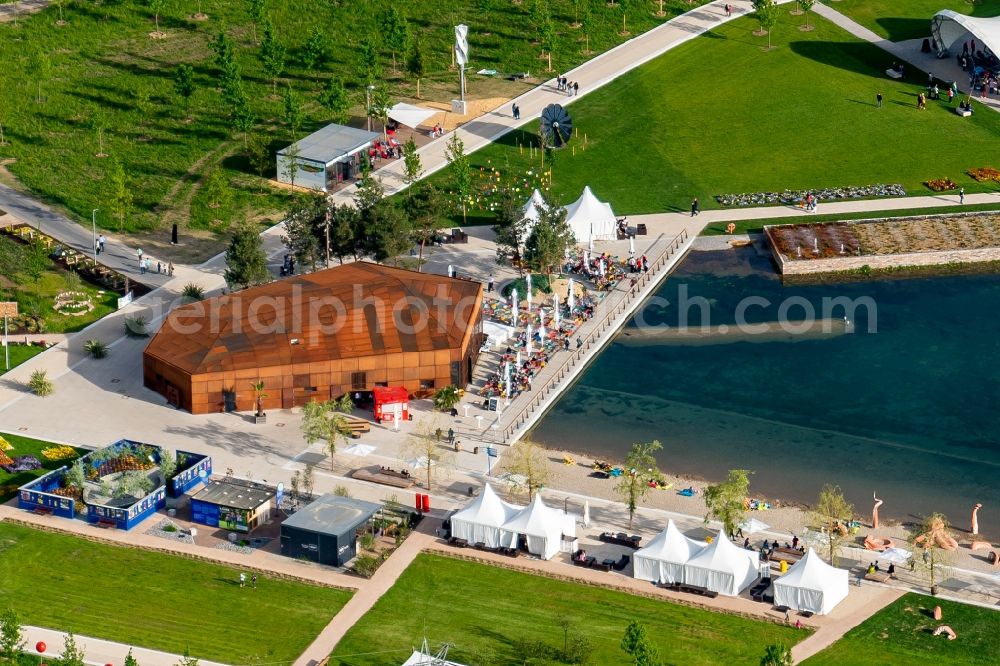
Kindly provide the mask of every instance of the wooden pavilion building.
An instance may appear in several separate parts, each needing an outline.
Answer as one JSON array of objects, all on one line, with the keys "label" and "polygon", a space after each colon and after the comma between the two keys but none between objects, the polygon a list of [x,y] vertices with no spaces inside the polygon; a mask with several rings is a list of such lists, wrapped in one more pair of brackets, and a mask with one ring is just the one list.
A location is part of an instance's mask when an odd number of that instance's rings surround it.
[{"label": "wooden pavilion building", "polygon": [[169,403],[196,414],[253,409],[257,395],[252,385],[263,381],[264,409],[293,408],[314,400],[331,400],[350,392],[367,392],[378,386],[403,386],[412,394],[425,395],[452,384],[462,387],[469,383],[482,341],[482,286],[479,282],[411,271],[365,262],[357,262],[279,281],[180,307],[172,311],[143,353],[144,386],[162,394]]}]

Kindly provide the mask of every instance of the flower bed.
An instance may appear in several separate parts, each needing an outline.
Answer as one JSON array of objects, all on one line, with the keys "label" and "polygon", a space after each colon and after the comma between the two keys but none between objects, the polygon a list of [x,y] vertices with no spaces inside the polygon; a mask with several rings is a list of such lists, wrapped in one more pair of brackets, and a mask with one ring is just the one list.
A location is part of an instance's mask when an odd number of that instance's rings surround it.
[{"label": "flower bed", "polygon": [[54,461],[63,460],[77,457],[78,454],[76,450],[69,446],[61,445],[42,449],[41,454],[48,459]]},{"label": "flower bed", "polygon": [[949,178],[941,178],[928,181],[924,184],[931,190],[936,192],[940,192],[957,189],[958,185],[954,181]]},{"label": "flower bed", "polygon": [[41,462],[33,456],[29,455],[24,455],[13,458],[11,464],[0,466],[7,472],[12,474],[14,473],[38,470],[42,468]]},{"label": "flower bed", "polygon": [[804,200],[807,195],[811,194],[820,201],[828,200],[870,198],[877,197],[901,197],[906,195],[905,189],[900,184],[874,184],[876,185],[827,188],[794,191],[790,190],[785,190],[781,192],[764,192],[729,194],[715,195],[716,202],[724,206],[743,206],[777,204],[795,204]]},{"label": "flower bed", "polygon": [[90,296],[84,292],[80,291],[65,291],[60,293],[55,297],[53,308],[55,311],[68,316],[82,316],[91,312],[94,308],[94,304]]},{"label": "flower bed", "polygon": [[0,451],[9,451],[14,448],[7,440],[0,436]]},{"label": "flower bed", "polygon": [[1000,171],[991,167],[982,167],[971,169],[967,172],[969,176],[979,182],[991,181],[991,180],[1000,182]]},{"label": "flower bed", "polygon": [[0,448],[0,467],[5,467],[14,465],[14,461]]},{"label": "flower bed", "polygon": [[153,468],[155,465],[150,461],[141,459],[130,453],[125,453],[100,465],[96,470],[96,478],[101,478],[108,475],[131,471],[145,471]]}]

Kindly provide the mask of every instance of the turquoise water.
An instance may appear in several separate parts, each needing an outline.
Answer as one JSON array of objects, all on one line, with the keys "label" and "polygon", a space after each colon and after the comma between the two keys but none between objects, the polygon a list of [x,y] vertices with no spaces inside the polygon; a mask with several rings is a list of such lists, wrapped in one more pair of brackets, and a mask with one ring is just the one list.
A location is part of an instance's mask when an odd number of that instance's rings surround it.
[{"label": "turquoise water", "polygon": [[[979,520],[985,530],[1000,535],[1000,498],[995,498],[1000,461],[997,431],[1000,357],[1000,276],[968,276],[783,287],[768,259],[750,249],[692,253],[657,293],[673,303],[649,302],[640,313],[647,324],[677,326],[680,289],[708,300],[711,326],[733,325],[739,301],[748,296],[764,297],[774,305],[747,311],[751,321],[776,321],[779,303],[795,296],[788,319],[801,320],[804,300],[821,312],[824,297],[872,298],[878,309],[870,317],[863,307],[852,316],[853,333],[817,339],[719,344],[630,344],[620,336],[594,362],[535,429],[534,437],[546,445],[620,459],[632,442],[659,439],[665,446],[659,460],[664,471],[712,479],[722,478],[730,467],[754,469],[751,488],[757,495],[803,502],[813,501],[823,483],[839,483],[862,516],[870,511],[873,490],[885,501],[881,514],[905,520],[933,511],[943,511],[959,527],[967,526],[972,504],[983,502]],[[692,308],[688,324],[700,322],[698,311]],[[635,320],[624,333],[634,332]]]}]

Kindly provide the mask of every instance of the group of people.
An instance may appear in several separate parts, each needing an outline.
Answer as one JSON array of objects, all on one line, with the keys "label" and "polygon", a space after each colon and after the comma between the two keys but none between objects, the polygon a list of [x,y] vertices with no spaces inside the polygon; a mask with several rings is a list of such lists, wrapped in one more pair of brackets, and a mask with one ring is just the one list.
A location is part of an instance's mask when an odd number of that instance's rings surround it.
[{"label": "group of people", "polygon": [[[870,564],[866,572],[867,574],[871,574],[882,571],[881,570],[878,560]],[[891,562],[889,566],[886,570],[886,574],[887,573],[891,576],[895,574],[895,565]]]},{"label": "group of people", "polygon": [[442,126],[437,122],[432,129],[430,134],[431,138],[438,138],[443,136],[445,132]]},{"label": "group of people", "polygon": [[579,92],[579,83],[568,81],[566,77],[561,75],[557,77],[557,90],[563,92],[567,93],[568,96],[576,96]]},{"label": "group of people", "polygon": [[295,274],[295,256],[289,253],[284,255],[280,274],[282,277]]},{"label": "group of people", "polygon": [[[139,275],[153,272],[153,263],[150,257],[144,254],[142,249],[138,247],[137,251]],[[156,274],[163,274],[164,272],[169,276],[173,276],[174,272],[174,266],[172,262],[165,264],[158,260],[155,265]],[[98,240],[98,246],[102,252],[104,241]],[[101,235],[101,239],[105,238]]]}]

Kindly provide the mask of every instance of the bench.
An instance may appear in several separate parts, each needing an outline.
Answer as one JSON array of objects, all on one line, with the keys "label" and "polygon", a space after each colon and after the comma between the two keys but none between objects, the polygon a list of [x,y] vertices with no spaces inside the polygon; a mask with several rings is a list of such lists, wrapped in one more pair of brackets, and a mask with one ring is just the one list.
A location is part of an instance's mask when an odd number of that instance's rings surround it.
[{"label": "bench", "polygon": [[612,565],[604,562],[597,562],[595,557],[595,561],[590,564],[590,568],[597,570],[606,572],[610,572]]},{"label": "bench", "polygon": [[887,583],[891,578],[890,574],[884,571],[874,571],[876,572],[866,573],[864,579],[869,581],[881,583]]},{"label": "bench", "polygon": [[892,68],[889,68],[885,70],[887,76],[894,79],[900,79],[903,77],[903,73],[899,71]]},{"label": "bench", "polygon": [[116,529],[117,525],[116,521],[106,518],[102,518],[97,521],[96,526],[103,529]]},{"label": "bench", "polygon": [[712,591],[700,586],[686,585],[680,585],[679,591],[707,597],[708,598],[715,598],[718,596],[718,592]]},{"label": "bench", "polygon": [[408,488],[413,486],[417,482],[413,479],[381,474],[379,472],[368,469],[359,469],[351,472],[350,476],[355,479],[372,482],[399,488]]},{"label": "bench", "polygon": [[637,550],[642,537],[636,536],[630,536],[623,533],[616,533],[604,532],[599,536],[599,540],[603,542],[626,546]]},{"label": "bench", "polygon": [[780,563],[781,561],[785,561],[791,565],[797,563],[803,557],[803,553],[794,549],[776,548],[769,555],[768,561]]},{"label": "bench", "polygon": [[962,117],[971,117],[973,114],[972,110],[968,108],[964,108],[960,106],[954,109],[955,113]]},{"label": "bench", "polygon": [[451,540],[451,544],[459,548],[464,548],[468,546],[468,541],[463,538],[457,538],[453,537]]},{"label": "bench", "polygon": [[32,511],[34,514],[42,516],[53,515],[54,511],[52,508],[40,506],[36,506]]}]

